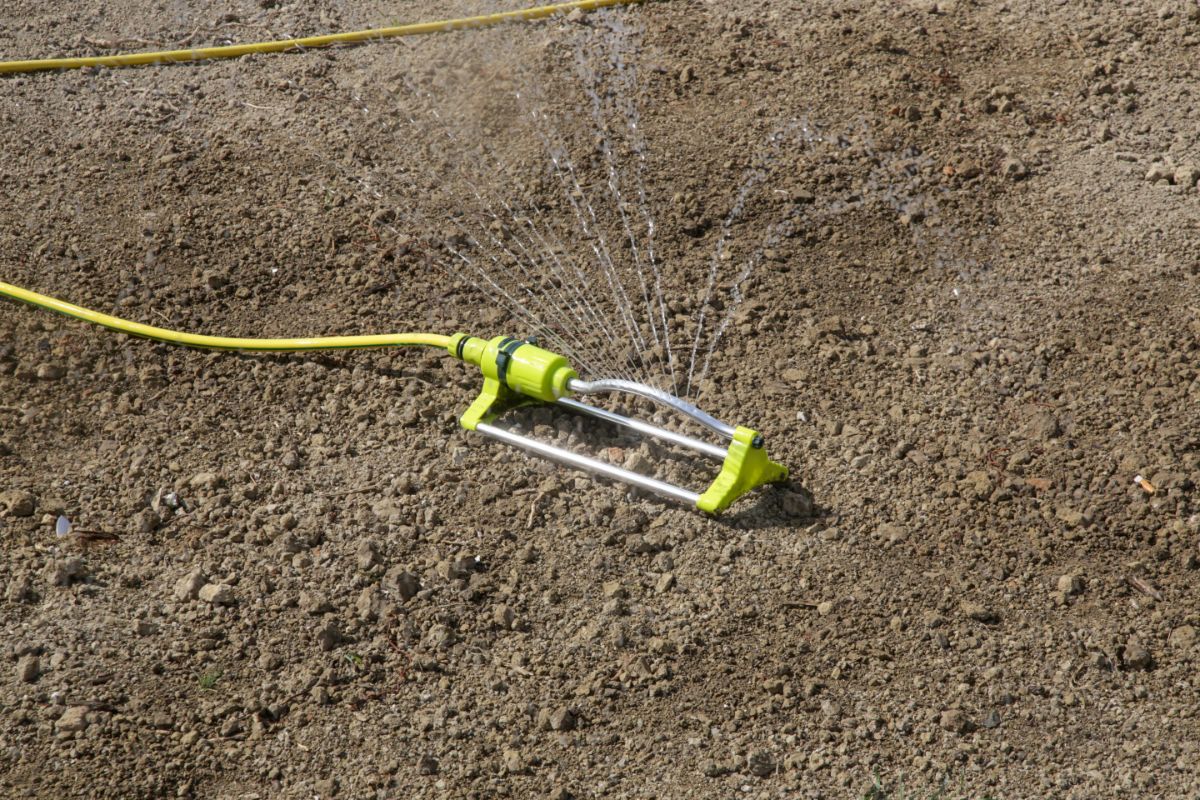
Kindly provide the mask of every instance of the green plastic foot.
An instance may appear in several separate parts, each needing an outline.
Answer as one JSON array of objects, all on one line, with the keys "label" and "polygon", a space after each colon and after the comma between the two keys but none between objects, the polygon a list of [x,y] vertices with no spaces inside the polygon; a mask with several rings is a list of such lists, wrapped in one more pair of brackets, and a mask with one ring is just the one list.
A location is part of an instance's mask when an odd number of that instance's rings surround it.
[{"label": "green plastic foot", "polygon": [[697,508],[710,513],[716,513],[725,509],[741,496],[762,485],[785,480],[789,474],[787,468],[768,459],[761,437],[756,431],[743,427],[737,427],[719,475],[697,501]]}]

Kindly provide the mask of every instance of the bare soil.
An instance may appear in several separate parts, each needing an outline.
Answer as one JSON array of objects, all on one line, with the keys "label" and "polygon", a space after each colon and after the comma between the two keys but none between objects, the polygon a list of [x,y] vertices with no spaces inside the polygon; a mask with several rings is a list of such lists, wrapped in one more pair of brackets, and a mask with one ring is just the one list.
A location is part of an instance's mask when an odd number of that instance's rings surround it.
[{"label": "bare soil", "polygon": [[[637,58],[649,194],[680,330],[690,331],[717,238],[741,181],[779,119],[805,119],[823,140],[780,148],[767,186],[734,230],[738,253],[763,256],[715,354],[702,405],[720,417],[759,428],[794,477],[713,518],[534,460],[457,428],[480,377],[435,351],[351,351],[302,357],[207,353],[139,341],[6,302],[0,306],[0,617],[6,672],[0,674],[0,794],[15,797],[930,797],[1195,797],[1200,791],[1198,540],[1200,533],[1200,107],[1196,96],[1200,11],[1195,3],[662,1],[613,13],[640,31]],[[0,78],[0,279],[131,319],[195,332],[284,336],[424,330],[522,334],[521,321],[429,250],[464,200],[433,135],[415,144],[373,123],[401,116],[410,81],[452,112],[464,143],[485,132],[511,172],[476,176],[493,190],[566,216],[539,149],[501,100],[518,76],[540,76],[540,99],[572,147],[596,135],[572,90],[570,39],[600,23],[588,18],[347,48],[166,67],[36,74]],[[254,40],[478,13],[483,3],[112,2],[74,7],[17,0],[0,12],[0,57],[10,59]],[[532,424],[580,447],[662,455],[615,431],[544,414]],[[766,247],[761,236],[783,214],[798,223]],[[76,530],[55,536],[60,513]]]}]

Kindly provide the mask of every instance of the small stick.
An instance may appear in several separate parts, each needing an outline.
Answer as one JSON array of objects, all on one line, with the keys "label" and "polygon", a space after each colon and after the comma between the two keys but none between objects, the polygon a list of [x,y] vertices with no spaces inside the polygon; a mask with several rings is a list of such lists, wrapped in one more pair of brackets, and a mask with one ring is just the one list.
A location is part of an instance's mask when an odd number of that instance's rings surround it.
[{"label": "small stick", "polygon": [[534,518],[540,502],[545,496],[545,492],[539,492],[534,498],[531,504],[527,521],[527,529],[532,529],[534,525]]},{"label": "small stick", "polygon": [[1163,602],[1163,596],[1161,592],[1145,581],[1140,578],[1132,576],[1127,576],[1125,580],[1132,588],[1159,602]]}]

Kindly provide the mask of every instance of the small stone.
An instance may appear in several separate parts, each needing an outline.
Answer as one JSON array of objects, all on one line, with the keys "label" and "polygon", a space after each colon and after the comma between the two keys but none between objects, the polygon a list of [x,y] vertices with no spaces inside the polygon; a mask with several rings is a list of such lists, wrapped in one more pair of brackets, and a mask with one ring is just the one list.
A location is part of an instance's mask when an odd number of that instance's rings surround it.
[{"label": "small stone", "polygon": [[378,561],[378,546],[374,541],[367,540],[360,543],[357,551],[356,558],[358,568],[363,571],[369,571]]},{"label": "small stone", "polygon": [[558,732],[568,732],[574,730],[577,724],[577,720],[573,711],[566,707],[560,707],[552,712],[549,717],[549,723],[551,730]]},{"label": "small stone", "polygon": [[58,380],[62,378],[66,375],[66,368],[60,365],[51,363],[46,363],[38,366],[36,370],[36,375],[38,379],[50,381]]},{"label": "small stone", "polygon": [[194,489],[200,489],[211,490],[221,488],[225,483],[224,478],[213,472],[201,472],[193,476],[189,481],[189,486]]},{"label": "small stone", "polygon": [[987,729],[993,729],[999,726],[1002,720],[999,712],[995,710],[991,710],[984,718],[982,722],[982,726]]},{"label": "small stone", "polygon": [[67,586],[74,581],[82,579],[85,573],[83,561],[77,557],[71,557],[63,560],[56,560],[49,563],[47,569],[47,576],[52,586]]},{"label": "small stone", "polygon": [[1175,628],[1170,634],[1168,638],[1168,643],[1173,647],[1183,650],[1188,650],[1197,642],[1197,631],[1194,626],[1185,624]]},{"label": "small stone", "polygon": [[1153,184],[1161,183],[1172,184],[1175,180],[1175,170],[1169,165],[1162,163],[1158,163],[1151,166],[1144,176],[1145,180]]},{"label": "small stone", "polygon": [[750,773],[760,778],[766,778],[771,776],[776,770],[776,765],[771,753],[765,750],[757,750],[750,753],[747,760],[747,767]]},{"label": "small stone", "polygon": [[419,758],[417,764],[417,770],[418,774],[423,776],[436,775],[439,770],[439,762],[430,754],[426,753]]},{"label": "small stone", "polygon": [[1084,519],[1083,513],[1067,506],[1059,506],[1055,512],[1055,516],[1060,520],[1066,524],[1068,528],[1074,528],[1080,525]]},{"label": "small stone", "polygon": [[35,508],[35,498],[31,493],[23,490],[8,490],[0,494],[0,507],[8,516],[17,517],[28,517],[33,515]]},{"label": "small stone", "polygon": [[993,610],[979,603],[971,601],[963,601],[960,605],[961,609],[965,616],[973,620],[986,624],[990,624],[999,622],[999,615]]},{"label": "small stone", "polygon": [[434,650],[444,650],[449,648],[454,645],[457,640],[455,633],[451,628],[446,625],[440,624],[435,624],[427,630],[422,639],[423,645],[429,649]]},{"label": "small stone", "polygon": [[1136,670],[1148,670],[1152,668],[1153,664],[1153,659],[1150,653],[1140,642],[1137,638],[1131,638],[1127,643],[1124,650],[1123,661],[1127,669]]},{"label": "small stone", "polygon": [[1011,180],[1016,181],[1025,178],[1028,174],[1028,170],[1025,164],[1020,160],[1013,158],[1008,158],[1003,161],[1001,167],[1001,173]]},{"label": "small stone", "polygon": [[789,517],[808,517],[812,515],[813,509],[812,500],[805,493],[785,489],[780,491],[780,506],[783,513]]},{"label": "small stone", "polygon": [[619,581],[610,581],[604,583],[602,588],[605,597],[611,598],[622,599],[629,597],[628,589]]},{"label": "small stone", "polygon": [[328,652],[334,650],[345,640],[336,620],[329,620],[320,630],[317,635],[317,640],[319,645],[323,651]]},{"label": "small stone", "polygon": [[502,755],[502,763],[506,772],[510,774],[522,774],[526,769],[525,761],[520,751],[513,749],[505,749]]},{"label": "small stone", "polygon": [[515,614],[509,606],[501,604],[495,607],[493,611],[493,621],[496,626],[502,629],[509,630],[513,628],[515,621]]},{"label": "small stone", "polygon": [[340,784],[336,778],[330,777],[315,781],[314,788],[318,798],[322,799],[336,796],[340,788]]},{"label": "small stone", "polygon": [[962,711],[955,709],[950,709],[942,712],[939,719],[939,724],[941,728],[951,733],[962,734],[968,733],[974,729],[974,726]]},{"label": "small stone", "polygon": [[420,591],[420,582],[416,576],[400,567],[392,567],[385,576],[383,583],[385,588],[395,592],[405,601],[409,600]]},{"label": "small stone", "polygon": [[206,584],[206,578],[200,570],[194,570],[178,580],[174,587],[174,593],[177,598],[181,600],[192,600],[197,598],[201,589]]},{"label": "small stone", "polygon": [[605,616],[622,616],[627,613],[627,609],[623,601],[617,598],[613,598],[604,603],[600,612]]},{"label": "small stone", "polygon": [[299,454],[294,450],[288,450],[283,455],[280,463],[285,469],[292,470],[299,469],[302,463]]},{"label": "small stone", "polygon": [[822,601],[817,606],[817,613],[822,616],[827,616],[833,611],[834,605],[831,601]]},{"label": "small stone", "polygon": [[64,732],[80,732],[86,729],[89,723],[88,716],[88,707],[84,706],[74,706],[65,710],[56,723],[57,730]]},{"label": "small stone", "polygon": [[876,50],[884,52],[889,52],[895,50],[895,43],[894,39],[890,33],[883,31],[875,33],[870,39],[871,46]]},{"label": "small stone", "polygon": [[41,673],[39,659],[34,655],[27,655],[22,657],[18,660],[16,669],[18,680],[25,683],[35,683]]},{"label": "small stone", "polygon": [[202,601],[215,605],[230,605],[233,601],[233,594],[232,587],[226,584],[220,583],[207,583],[199,591],[198,598]]},{"label": "small stone", "polygon": [[300,610],[310,615],[320,615],[326,613],[331,610],[331,606],[326,597],[318,592],[310,591],[301,591],[299,596],[298,603]]},{"label": "small stone", "polygon": [[658,594],[663,594],[671,590],[675,584],[675,578],[674,574],[668,572],[661,575],[658,577],[655,587],[655,592]]},{"label": "small stone", "polygon": [[1191,188],[1197,185],[1200,180],[1200,168],[1195,165],[1186,165],[1178,168],[1174,171],[1173,176],[1174,183],[1185,188]]},{"label": "small stone", "polygon": [[380,596],[378,592],[371,587],[366,587],[360,593],[356,603],[356,609],[360,619],[369,620],[377,619],[380,609]]},{"label": "small stone", "polygon": [[1029,417],[1022,430],[1027,437],[1040,441],[1047,441],[1060,435],[1061,427],[1055,415],[1047,410],[1040,410]]},{"label": "small stone", "polygon": [[1072,596],[1080,594],[1083,590],[1083,580],[1077,576],[1071,575],[1063,575],[1058,578],[1057,585],[1057,590],[1065,595]]}]

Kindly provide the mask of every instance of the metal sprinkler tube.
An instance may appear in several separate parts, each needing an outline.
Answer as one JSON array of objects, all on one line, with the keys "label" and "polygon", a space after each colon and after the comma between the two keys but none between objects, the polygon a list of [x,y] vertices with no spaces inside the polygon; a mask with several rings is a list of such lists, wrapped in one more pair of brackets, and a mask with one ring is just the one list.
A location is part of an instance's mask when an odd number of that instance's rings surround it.
[{"label": "metal sprinkler tube", "polygon": [[[650,386],[626,380],[581,381],[565,357],[523,340],[504,336],[486,340],[460,333],[451,336],[446,351],[467,362],[479,366],[484,376],[484,389],[459,420],[463,427],[576,468],[616,480],[677,500],[711,513],[722,511],[738,498],[762,484],[785,480],[788,469],[767,459],[762,435],[752,429],[723,423],[688,402]],[[722,462],[721,471],[703,494],[503,429],[492,424],[504,411],[533,402],[554,403],[702,453]],[[618,391],[648,398],[680,413],[732,441],[724,448],[572,399],[569,394],[594,394]]]}]

